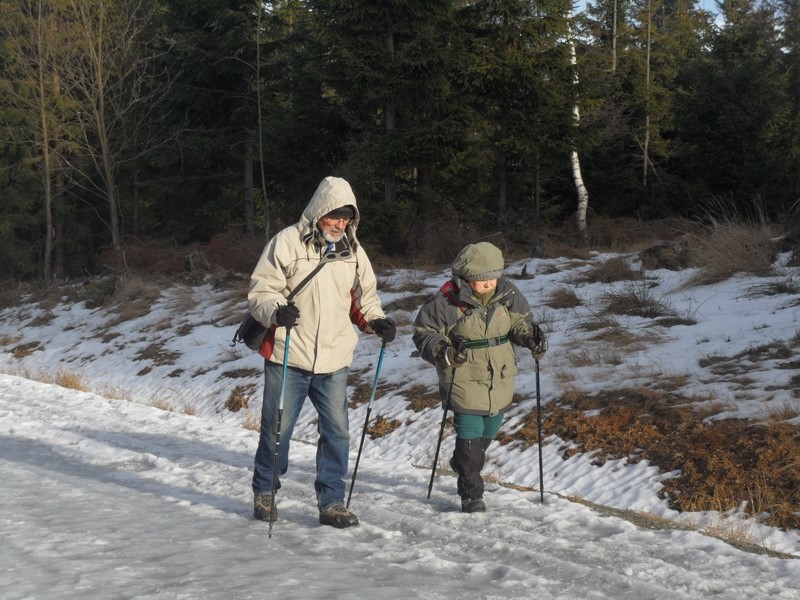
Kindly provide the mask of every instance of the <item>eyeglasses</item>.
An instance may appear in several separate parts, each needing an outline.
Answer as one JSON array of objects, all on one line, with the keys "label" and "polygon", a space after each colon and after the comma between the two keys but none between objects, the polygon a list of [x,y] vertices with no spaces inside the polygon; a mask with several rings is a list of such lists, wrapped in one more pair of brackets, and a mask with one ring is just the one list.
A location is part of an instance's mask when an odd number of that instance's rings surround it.
[{"label": "eyeglasses", "polygon": [[352,219],[345,217],[329,217],[325,216],[320,219],[327,225],[331,225],[336,224],[343,221],[345,226],[350,223]]}]

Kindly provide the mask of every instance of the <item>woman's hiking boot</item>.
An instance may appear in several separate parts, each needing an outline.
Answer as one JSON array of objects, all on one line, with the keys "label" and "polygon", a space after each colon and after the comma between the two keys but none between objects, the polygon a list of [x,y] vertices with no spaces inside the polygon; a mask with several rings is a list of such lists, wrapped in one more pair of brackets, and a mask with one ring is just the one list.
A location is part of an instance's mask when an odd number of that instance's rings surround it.
[{"label": "woman's hiking boot", "polygon": [[484,484],[481,474],[485,461],[485,451],[491,440],[486,438],[470,439],[463,439],[457,438],[453,455],[450,461],[450,465],[458,476],[457,483],[458,493],[462,500],[462,513],[485,512],[486,508],[483,500]]},{"label": "woman's hiking boot", "polygon": [[485,504],[482,498],[478,498],[474,499],[462,499],[461,505],[462,507],[462,513],[468,513],[485,512],[486,508]]}]

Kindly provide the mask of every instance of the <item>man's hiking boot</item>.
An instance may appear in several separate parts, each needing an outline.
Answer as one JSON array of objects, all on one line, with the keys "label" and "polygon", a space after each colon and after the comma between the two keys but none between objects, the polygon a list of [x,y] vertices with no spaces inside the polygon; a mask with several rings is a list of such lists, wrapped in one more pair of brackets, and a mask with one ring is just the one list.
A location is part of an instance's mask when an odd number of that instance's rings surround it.
[{"label": "man's hiking boot", "polygon": [[262,492],[254,494],[254,518],[263,521],[270,521],[274,522],[277,518],[277,507],[270,492]]},{"label": "man's hiking boot", "polygon": [[340,504],[336,504],[319,511],[319,522],[324,525],[329,525],[338,528],[346,528],[358,525],[359,521],[357,517],[346,509],[344,505]]},{"label": "man's hiking boot", "polygon": [[482,498],[472,499],[465,498],[467,499],[462,499],[462,513],[468,513],[485,512],[486,508],[485,504]]}]

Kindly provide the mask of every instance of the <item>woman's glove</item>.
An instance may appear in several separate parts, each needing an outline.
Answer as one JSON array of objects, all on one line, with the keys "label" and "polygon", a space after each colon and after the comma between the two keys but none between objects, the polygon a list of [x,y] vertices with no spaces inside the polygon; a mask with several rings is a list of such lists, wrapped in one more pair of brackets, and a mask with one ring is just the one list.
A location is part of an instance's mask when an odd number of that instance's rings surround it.
[{"label": "woman's glove", "polygon": [[548,349],[548,343],[544,334],[539,326],[536,324],[530,334],[526,337],[525,344],[532,352],[534,359],[539,360],[543,359]]},{"label": "woman's glove", "polygon": [[298,308],[292,303],[281,306],[276,311],[275,316],[276,324],[281,327],[293,327],[297,325],[300,313]]},{"label": "woman's glove", "polygon": [[395,338],[396,334],[396,325],[393,319],[389,318],[379,318],[369,322],[369,326],[382,341],[384,343],[392,342]]},{"label": "woman's glove", "polygon": [[454,341],[454,345],[444,341],[439,343],[435,353],[438,358],[443,359],[448,367],[458,368],[467,362],[468,358],[464,344],[464,339],[460,337],[456,337]]}]

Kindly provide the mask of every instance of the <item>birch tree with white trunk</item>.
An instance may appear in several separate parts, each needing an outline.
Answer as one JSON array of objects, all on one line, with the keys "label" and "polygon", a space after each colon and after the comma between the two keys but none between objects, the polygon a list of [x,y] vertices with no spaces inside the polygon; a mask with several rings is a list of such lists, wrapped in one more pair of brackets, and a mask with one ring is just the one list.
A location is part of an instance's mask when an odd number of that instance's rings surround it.
[{"label": "birch tree with white trunk", "polygon": [[[576,214],[576,224],[579,236],[584,244],[588,244],[587,224],[586,220],[589,200],[588,191],[583,181],[575,137],[573,136],[571,155],[571,165],[573,180],[577,193],[578,198]],[[572,111],[573,125],[576,132],[580,124],[580,113],[577,90],[579,82],[575,43],[573,35],[573,14],[571,4],[568,13],[568,40],[573,82],[573,86],[575,90],[574,101]]]}]

